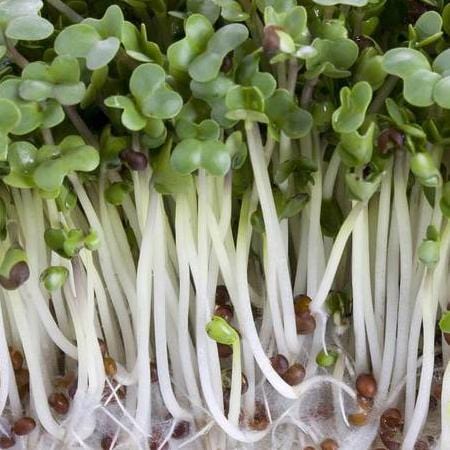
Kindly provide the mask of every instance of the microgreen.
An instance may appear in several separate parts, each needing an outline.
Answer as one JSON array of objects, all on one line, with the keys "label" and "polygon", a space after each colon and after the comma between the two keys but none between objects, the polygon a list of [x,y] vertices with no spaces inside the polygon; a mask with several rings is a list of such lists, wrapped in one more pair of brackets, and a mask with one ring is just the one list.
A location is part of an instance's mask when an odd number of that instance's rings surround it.
[{"label": "microgreen", "polygon": [[112,5],[107,10],[102,19],[86,19],[82,23],[69,26],[62,31],[58,36],[55,42],[55,51],[60,55],[86,59],[86,66],[92,70],[98,69],[108,64],[114,57],[118,51],[120,46],[124,21],[123,14],[121,8],[116,5]]},{"label": "microgreen", "polygon": [[[445,290],[450,252],[450,6],[445,0],[204,0],[170,1],[0,0],[0,406],[2,447],[38,442],[46,447],[133,448],[276,448],[305,447],[373,448],[378,435],[386,447],[419,448],[426,433],[445,444],[450,436],[450,423],[443,413],[439,431],[428,404],[438,391],[434,374],[442,372],[441,403],[450,404],[450,364],[447,368],[450,320]],[[385,424],[392,415],[398,423],[395,433]],[[25,423],[33,427],[31,436],[20,438]],[[436,340],[437,326],[444,335]]]}]

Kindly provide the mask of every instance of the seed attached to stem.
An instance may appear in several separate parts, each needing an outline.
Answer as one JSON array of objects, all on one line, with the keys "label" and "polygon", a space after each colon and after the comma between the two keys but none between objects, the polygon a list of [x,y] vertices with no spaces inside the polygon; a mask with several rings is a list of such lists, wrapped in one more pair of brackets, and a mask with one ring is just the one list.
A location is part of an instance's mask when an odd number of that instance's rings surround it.
[{"label": "seed attached to stem", "polygon": [[36,423],[34,419],[30,417],[22,417],[21,419],[17,420],[14,424],[12,429],[15,434],[19,436],[22,436],[30,434],[35,428],[36,427]]},{"label": "seed attached to stem", "polygon": [[267,416],[266,410],[263,404],[259,403],[256,403],[255,413],[253,419],[249,421],[249,427],[254,430],[257,431],[262,431],[266,429],[269,424],[269,420]]},{"label": "seed attached to stem", "polygon": [[216,287],[215,301],[216,305],[227,305],[230,301],[230,297],[227,289],[225,285],[220,285]]},{"label": "seed attached to stem", "polygon": [[402,415],[399,409],[395,408],[389,408],[383,412],[380,418],[380,429],[384,431],[385,430],[394,431],[401,430],[403,423]]},{"label": "seed attached to stem", "polygon": [[120,152],[119,156],[122,161],[127,164],[130,169],[136,171],[142,171],[146,169],[148,165],[148,158],[144,153],[135,151],[130,149],[126,149]]},{"label": "seed attached to stem", "polygon": [[225,304],[227,305],[221,305],[216,307],[214,314],[215,315],[221,317],[230,323],[233,318],[234,314],[233,308],[231,305]]},{"label": "seed attached to stem", "polygon": [[8,449],[14,447],[16,443],[14,436],[4,436],[4,435],[0,437],[0,449]]},{"label": "seed attached to stem", "polygon": [[171,437],[175,439],[183,439],[187,437],[189,435],[190,431],[190,423],[187,421],[182,420],[184,421],[178,421],[174,428],[173,432]]},{"label": "seed attached to stem", "polygon": [[302,313],[309,312],[309,310],[310,304],[312,300],[309,296],[302,294],[300,294],[294,297],[294,309],[296,314],[300,314]]},{"label": "seed attached to stem", "polygon": [[315,319],[312,314],[308,311],[296,314],[296,322],[297,334],[302,335],[308,335],[313,333],[316,327],[316,323]]},{"label": "seed attached to stem", "polygon": [[233,352],[232,347],[232,346],[222,344],[218,343],[217,346],[218,350],[219,358],[224,359],[225,359],[231,356]]},{"label": "seed attached to stem", "polygon": [[54,409],[56,413],[63,415],[67,413],[69,409],[69,401],[67,397],[62,393],[53,393],[49,396],[48,401],[49,405]]},{"label": "seed attached to stem", "polygon": [[280,376],[285,374],[289,367],[289,363],[287,359],[284,355],[280,354],[278,354],[270,358],[270,361],[274,369]]},{"label": "seed attached to stem", "polygon": [[356,380],[356,389],[358,393],[362,396],[367,398],[372,399],[376,396],[377,390],[377,383],[375,379],[372,374],[360,374]]},{"label": "seed attached to stem", "polygon": [[112,447],[113,442],[113,438],[109,436],[104,436],[101,441],[101,449],[104,450],[109,450],[114,447]]},{"label": "seed attached to stem", "polygon": [[288,369],[283,376],[283,378],[289,385],[293,386],[298,384],[302,382],[305,377],[305,369],[303,365],[299,363],[295,363],[290,367]]}]

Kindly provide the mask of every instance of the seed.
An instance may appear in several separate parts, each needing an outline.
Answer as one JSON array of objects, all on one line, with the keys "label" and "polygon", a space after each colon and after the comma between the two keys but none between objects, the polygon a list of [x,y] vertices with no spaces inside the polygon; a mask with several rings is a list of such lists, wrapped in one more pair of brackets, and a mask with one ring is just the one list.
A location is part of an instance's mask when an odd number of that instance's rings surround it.
[{"label": "seed", "polygon": [[302,382],[305,377],[305,368],[299,363],[295,363],[290,367],[282,377],[289,385],[293,386],[298,384]]},{"label": "seed", "polygon": [[359,394],[366,398],[373,399],[377,392],[377,384],[375,379],[372,374],[360,374],[356,380],[356,389]]},{"label": "seed", "polygon": [[214,315],[219,316],[228,321],[229,323],[232,320],[234,315],[233,308],[231,305],[218,305],[215,310]]},{"label": "seed", "polygon": [[28,434],[32,432],[36,426],[36,423],[34,419],[30,417],[23,417],[15,422],[12,429],[16,435],[23,436]]},{"label": "seed", "polygon": [[110,357],[105,357],[103,361],[104,363],[105,374],[111,377],[115,376],[117,372],[117,367],[116,363],[114,359]]},{"label": "seed", "polygon": [[157,383],[158,381],[158,375],[156,363],[152,361],[153,362],[150,362],[151,383]]},{"label": "seed", "polygon": [[227,289],[225,285],[220,285],[216,287],[215,301],[216,305],[225,305],[229,303],[230,301],[230,297]]},{"label": "seed", "polygon": [[177,439],[182,439],[187,437],[190,431],[190,423],[187,421],[178,421],[174,429],[172,434],[172,438]]},{"label": "seed", "polygon": [[256,404],[255,412],[254,416],[252,420],[250,420],[249,425],[250,428],[256,431],[262,431],[266,429],[269,424],[269,419],[268,419],[264,405],[260,403]]},{"label": "seed", "polygon": [[388,128],[381,132],[377,140],[377,144],[378,148],[382,154],[386,154],[393,148],[402,148],[404,144],[404,138],[403,134],[394,128]]},{"label": "seed", "polygon": [[296,314],[296,322],[297,334],[302,335],[308,335],[313,333],[316,327],[316,323],[315,319],[311,313],[309,311]]},{"label": "seed", "polygon": [[150,450],[168,450],[169,446],[167,442],[165,443],[163,447],[160,447],[164,439],[160,430],[158,429],[153,429],[152,432],[150,440],[149,445]]},{"label": "seed", "polygon": [[8,449],[14,447],[16,442],[14,436],[1,436],[0,439],[0,449]]},{"label": "seed", "polygon": [[433,384],[432,389],[432,394],[435,399],[440,400],[442,393],[442,384],[437,382]]},{"label": "seed", "polygon": [[295,296],[294,301],[294,309],[296,314],[300,314],[305,312],[309,312],[309,306],[312,300],[309,296],[302,294]]},{"label": "seed", "polygon": [[380,418],[380,429],[384,431],[393,431],[400,430],[403,424],[402,415],[399,409],[395,408],[389,408],[383,412]]},{"label": "seed", "polygon": [[28,265],[25,261],[20,261],[14,265],[11,269],[9,273],[9,277],[7,278],[1,275],[0,276],[0,284],[4,289],[9,290],[14,290],[16,289],[28,280],[30,273]]},{"label": "seed", "polygon": [[232,347],[227,345],[218,343],[217,345],[219,357],[222,359],[223,359],[227,358],[231,356],[233,352]]},{"label": "seed", "polygon": [[29,384],[29,373],[28,369],[22,368],[21,368],[15,371],[15,373],[16,381],[19,387],[24,386]]},{"label": "seed", "polygon": [[332,350],[328,350],[326,353],[325,350],[321,350],[317,355],[316,358],[316,362],[319,366],[324,367],[329,367],[333,366],[336,362],[338,357],[338,353],[337,352]]},{"label": "seed", "polygon": [[354,413],[349,415],[348,418],[349,423],[354,426],[357,427],[363,426],[367,424],[367,413],[361,412],[359,413]]},{"label": "seed", "polygon": [[429,450],[429,446],[428,443],[421,439],[420,439],[416,441],[414,448],[414,450]]},{"label": "seed", "polygon": [[262,45],[265,52],[269,54],[273,54],[279,50],[280,43],[280,39],[277,33],[277,30],[280,30],[280,27],[272,25],[264,27],[264,32]]},{"label": "seed", "polygon": [[22,368],[24,360],[24,358],[21,352],[11,347],[9,347],[10,356],[12,364],[14,371],[16,371]]},{"label": "seed", "polygon": [[379,434],[381,440],[388,450],[399,450],[400,448],[400,444],[399,442],[395,440],[395,433],[391,431],[381,431]]},{"label": "seed", "polygon": [[146,169],[148,165],[148,159],[144,153],[138,152],[130,149],[126,149],[121,151],[119,155],[120,159],[127,164],[130,169],[136,171],[141,171]]},{"label": "seed", "polygon": [[315,448],[311,446],[306,446],[308,447],[304,447],[303,450],[315,450]]},{"label": "seed", "polygon": [[109,450],[112,448],[113,442],[113,438],[109,436],[106,436],[102,438],[101,442],[101,446],[102,450]]},{"label": "seed", "polygon": [[269,359],[272,365],[272,366],[276,372],[280,375],[281,375],[285,374],[289,367],[289,363],[287,359],[284,355],[280,354],[278,354]]},{"label": "seed", "polygon": [[326,439],[321,443],[321,450],[335,450],[339,449],[338,443],[334,440],[330,438]]},{"label": "seed", "polygon": [[48,401],[49,405],[54,409],[56,413],[63,415],[67,413],[69,409],[69,401],[67,397],[63,394],[61,393],[53,393],[49,396]]}]

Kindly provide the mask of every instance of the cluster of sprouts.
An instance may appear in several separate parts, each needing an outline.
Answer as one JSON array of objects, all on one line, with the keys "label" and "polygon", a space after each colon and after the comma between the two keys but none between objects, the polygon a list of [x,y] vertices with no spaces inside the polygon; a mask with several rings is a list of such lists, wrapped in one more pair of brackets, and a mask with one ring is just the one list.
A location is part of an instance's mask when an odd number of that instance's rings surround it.
[{"label": "cluster of sprouts", "polygon": [[319,450],[450,450],[450,3],[443,0],[85,0],[0,0],[0,449],[187,450],[281,449]]}]

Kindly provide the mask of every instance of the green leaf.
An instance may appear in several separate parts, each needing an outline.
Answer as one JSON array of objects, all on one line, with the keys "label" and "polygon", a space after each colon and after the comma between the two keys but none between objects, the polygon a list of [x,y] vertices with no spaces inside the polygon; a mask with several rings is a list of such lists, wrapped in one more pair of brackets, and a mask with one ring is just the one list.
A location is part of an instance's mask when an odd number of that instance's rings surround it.
[{"label": "green leaf", "polygon": [[341,141],[337,148],[337,150],[344,164],[349,167],[353,167],[362,166],[368,164],[372,159],[374,135],[375,131],[375,123],[372,123],[366,133],[363,136],[356,131],[349,133],[345,133],[341,134]]},{"label": "green leaf", "polygon": [[248,30],[244,25],[238,24],[230,24],[219,29],[209,40],[205,51],[193,59],[189,66],[189,75],[195,80],[201,82],[205,82],[215,79],[219,73],[223,60],[227,54],[243,43],[248,37]]},{"label": "green leaf", "polygon": [[21,114],[19,108],[15,105],[13,101],[4,98],[0,98],[0,133],[8,133],[15,129],[20,122],[21,118]]},{"label": "green leaf", "polygon": [[333,113],[332,120],[332,124],[335,131],[339,133],[351,133],[357,130],[364,122],[367,109],[372,99],[372,89],[369,83],[363,81],[357,83],[351,88],[345,87],[341,89],[340,94],[341,106]]},{"label": "green leaf", "polygon": [[82,24],[77,24],[66,27],[57,37],[55,41],[55,50],[57,54],[62,55],[80,58],[86,57],[92,47],[102,39],[96,29],[86,24],[80,23]]},{"label": "green leaf", "polygon": [[444,313],[443,314],[439,322],[439,326],[442,332],[445,333],[450,333],[450,311]]},{"label": "green leaf", "polygon": [[52,24],[42,17],[35,15],[23,15],[10,21],[5,31],[5,35],[10,39],[20,40],[35,41],[46,39],[53,33],[54,29]]},{"label": "green leaf", "polygon": [[122,28],[124,23],[124,19],[123,15],[122,10],[118,5],[111,5],[106,9],[104,16],[100,19],[95,19],[89,18],[84,20],[83,23],[89,25],[98,31],[98,32],[103,38],[114,37],[120,40],[122,35]]},{"label": "green leaf", "polygon": [[73,105],[79,103],[85,95],[85,85],[80,80],[80,70],[78,62],[75,58],[63,56],[59,56],[49,65],[42,62],[34,62],[27,65],[22,72],[22,78],[24,81],[20,84],[19,91],[21,97],[26,100],[41,101],[51,98],[56,99],[61,105]]},{"label": "green leaf", "polygon": [[361,7],[366,6],[369,2],[369,0],[312,0],[315,2],[314,3],[325,6],[340,5],[338,4],[347,5],[358,7]]},{"label": "green leaf", "polygon": [[78,136],[67,136],[58,146],[54,145],[47,145],[41,148],[38,154],[39,163],[33,173],[33,179],[37,187],[44,191],[51,192],[57,192],[62,184],[66,175],[75,171],[89,172],[97,168],[100,161],[98,151],[94,148],[84,144],[83,139]]},{"label": "green leaf", "polygon": [[166,75],[163,69],[155,64],[149,63],[141,65],[134,70],[130,80],[130,90],[144,116],[149,118],[164,119],[174,118],[181,110],[183,103],[181,96],[167,87],[165,80]]},{"label": "green leaf", "polygon": [[441,107],[446,109],[450,109],[450,76],[446,76],[448,77],[442,79],[434,85],[433,97],[434,101]]},{"label": "green leaf", "polygon": [[13,101],[20,111],[21,120],[11,132],[12,134],[21,135],[27,134],[39,127],[42,122],[42,113],[39,107],[39,104],[35,102],[28,102],[21,99],[19,95],[19,88],[21,81],[18,79],[10,78],[0,83],[0,97]]},{"label": "green leaf", "polygon": [[90,70],[96,70],[108,64],[114,57],[119,49],[123,23],[120,23],[120,29],[119,31],[115,29],[119,24],[117,21],[116,12],[109,15],[108,11],[112,9],[116,10],[121,9],[114,5],[107,10],[105,22],[89,19],[80,24],[71,25],[63,30],[58,36],[55,41],[55,50],[59,55],[63,55],[81,58],[85,58],[87,66]]},{"label": "green leaf", "polygon": [[10,173],[2,180],[9,186],[20,188],[30,188],[34,186],[34,183],[32,179],[32,173],[36,165],[37,150],[35,146],[30,143],[22,141],[15,142],[8,147],[8,160],[10,168]]},{"label": "green leaf", "polygon": [[125,48],[128,55],[134,59],[143,62],[155,62],[158,64],[163,64],[163,56],[158,45],[156,43],[148,41],[147,36],[147,32],[145,24],[141,24],[140,32],[131,22],[126,21],[123,26],[121,40]]},{"label": "green leaf", "polygon": [[185,21],[185,30],[186,36],[185,38],[174,43],[168,48],[167,55],[171,72],[174,70],[186,72],[188,71],[189,65],[194,58],[205,50],[209,40],[214,33],[214,30],[209,20],[201,14],[193,14]]},{"label": "green leaf", "polygon": [[114,37],[110,37],[106,39],[96,42],[92,47],[86,56],[86,63],[87,67],[91,70],[95,70],[107,65],[108,63],[112,61],[120,47],[120,40]]},{"label": "green leaf", "polygon": [[306,60],[306,66],[308,71],[307,76],[308,79],[314,78],[323,73],[327,76],[333,78],[341,78],[349,76],[348,70],[357,60],[359,49],[356,43],[349,39],[340,39],[336,40],[322,39],[315,39],[312,44],[313,48],[317,51],[316,55]]},{"label": "green leaf", "polygon": [[424,54],[417,50],[406,48],[397,48],[390,50],[384,55],[383,62],[383,67],[389,74],[397,76],[401,78],[405,78],[412,75],[419,70],[431,70],[430,64]]},{"label": "green leaf", "polygon": [[194,14],[198,13],[208,18],[212,25],[216,22],[220,15],[220,8],[217,4],[212,1],[208,0],[187,0],[187,7],[188,11]]},{"label": "green leaf", "polygon": [[447,4],[444,9],[442,13],[443,23],[443,28],[446,33],[446,34],[450,36],[450,4]]},{"label": "green leaf", "polygon": [[443,21],[441,16],[438,12],[434,11],[428,11],[420,16],[415,25],[415,29],[420,40],[424,40],[438,33],[442,30]]},{"label": "green leaf", "polygon": [[363,201],[368,201],[375,193],[379,188],[381,181],[381,175],[377,175],[371,179],[364,179],[354,173],[348,172],[345,176],[345,181],[351,197],[356,200]]},{"label": "green leaf", "polygon": [[436,166],[431,155],[428,153],[420,152],[412,156],[410,163],[412,173],[414,174],[422,185],[428,187],[434,187],[438,186],[441,182],[441,175],[439,170]]},{"label": "green leaf", "polygon": [[183,175],[172,167],[170,160],[172,143],[172,139],[169,138],[159,152],[156,152],[151,159],[151,163],[154,175],[153,177],[155,188],[160,194],[175,194],[188,192],[193,186],[192,175]]},{"label": "green leaf", "polygon": [[228,172],[231,166],[231,157],[225,144],[217,140],[205,141],[201,141],[194,139],[185,139],[178,144],[173,151],[171,158],[171,163],[173,168],[182,174],[187,175],[200,168],[207,170],[211,175],[222,176]]},{"label": "green leaf", "polygon": [[313,120],[311,114],[307,111],[300,108],[293,100],[288,91],[279,88],[270,98],[266,100],[265,112],[271,121],[271,125],[275,125],[278,129],[282,130],[285,134],[291,138],[296,139],[306,136],[310,131],[313,124]]},{"label": "green leaf", "polygon": [[433,63],[433,70],[443,76],[450,76],[450,49],[447,49],[439,54],[436,58]]},{"label": "green leaf", "polygon": [[247,120],[267,123],[268,121],[267,117],[264,113],[265,105],[264,98],[261,92],[256,87],[249,87],[235,86],[228,91],[225,99],[225,103],[229,111],[226,116],[233,120]]},{"label": "green leaf", "polygon": [[[427,107],[433,105],[433,92],[437,83],[441,78],[441,76],[428,70],[422,69],[423,70],[418,70],[414,73],[406,77],[404,81],[404,89],[403,91],[405,99],[412,105],[420,107]],[[419,85],[421,89],[417,89]]]}]

